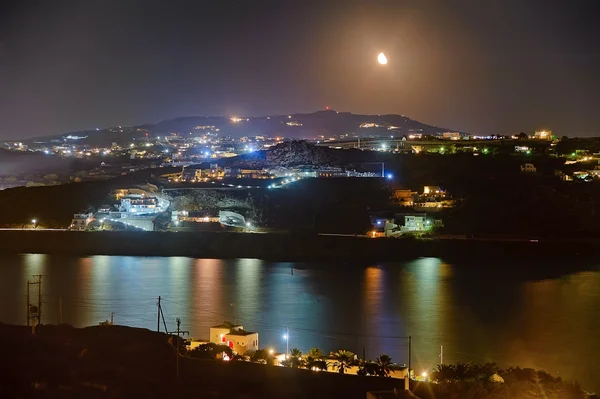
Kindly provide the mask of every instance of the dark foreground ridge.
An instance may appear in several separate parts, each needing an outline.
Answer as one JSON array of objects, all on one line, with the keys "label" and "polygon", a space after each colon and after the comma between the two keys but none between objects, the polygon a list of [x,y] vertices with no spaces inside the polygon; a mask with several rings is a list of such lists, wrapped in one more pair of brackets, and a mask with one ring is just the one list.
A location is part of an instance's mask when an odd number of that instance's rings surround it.
[{"label": "dark foreground ridge", "polygon": [[403,386],[404,380],[388,378],[354,376],[294,369],[239,361],[226,362],[179,357],[179,376],[176,375],[176,350],[171,343],[174,338],[162,333],[122,326],[96,326],[79,329],[66,325],[56,326],[48,325],[39,326],[35,336],[31,336],[31,329],[26,326],[0,325],[0,353],[2,368],[0,375],[0,398],[196,398],[200,397],[223,398],[365,398],[367,391]]},{"label": "dark foreground ridge", "polygon": [[403,260],[421,257],[437,257],[447,259],[479,259],[483,260],[504,259],[524,260],[579,259],[595,260],[600,259],[600,242],[593,240],[562,241],[552,240],[497,240],[475,239],[394,239],[306,234],[250,234],[226,232],[89,232],[47,231],[13,230],[0,232],[0,253],[30,253],[84,255],[167,256],[182,256],[200,258],[250,258],[285,261],[334,260],[357,260],[372,261]]},{"label": "dark foreground ridge", "polygon": [[485,370],[497,368],[492,363],[479,367],[472,365],[439,365],[432,375],[438,383],[410,381],[411,392],[404,390],[405,379],[351,375],[261,364],[238,360],[227,361],[189,357],[184,349],[178,355],[173,343],[177,341],[177,336],[131,327],[111,325],[77,328],[67,325],[39,325],[33,335],[29,327],[0,324],[0,361],[2,365],[0,376],[0,398],[247,398],[327,398],[364,399],[369,391],[387,391],[387,396],[371,397],[438,399],[467,398],[496,399],[512,398],[549,397],[560,399],[598,399],[597,395],[588,395],[577,383],[565,382],[544,372],[531,369],[511,368],[488,376]]}]

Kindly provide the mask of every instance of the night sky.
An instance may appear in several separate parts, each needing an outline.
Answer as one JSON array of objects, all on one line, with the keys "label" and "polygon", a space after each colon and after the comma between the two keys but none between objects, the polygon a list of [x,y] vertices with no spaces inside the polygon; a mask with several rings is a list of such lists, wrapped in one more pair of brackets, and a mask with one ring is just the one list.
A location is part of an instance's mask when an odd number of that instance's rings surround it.
[{"label": "night sky", "polygon": [[[316,111],[325,107],[357,113],[398,113],[428,123],[474,133],[510,133],[548,127],[559,135],[600,135],[600,30],[597,21],[599,0],[393,0],[351,0],[201,1],[105,0],[53,1],[5,0],[0,3],[0,138],[24,138],[99,127],[141,124],[180,116],[203,115],[233,115],[254,116]],[[390,62],[385,66],[377,65],[376,56],[383,50]]]}]

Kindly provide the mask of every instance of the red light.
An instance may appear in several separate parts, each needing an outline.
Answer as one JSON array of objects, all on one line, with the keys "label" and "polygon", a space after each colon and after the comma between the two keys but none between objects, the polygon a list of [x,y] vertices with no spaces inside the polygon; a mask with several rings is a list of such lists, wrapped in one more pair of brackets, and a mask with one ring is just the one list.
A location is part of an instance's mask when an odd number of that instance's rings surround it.
[{"label": "red light", "polygon": [[326,106],[326,110],[329,110],[331,108],[328,106]]}]

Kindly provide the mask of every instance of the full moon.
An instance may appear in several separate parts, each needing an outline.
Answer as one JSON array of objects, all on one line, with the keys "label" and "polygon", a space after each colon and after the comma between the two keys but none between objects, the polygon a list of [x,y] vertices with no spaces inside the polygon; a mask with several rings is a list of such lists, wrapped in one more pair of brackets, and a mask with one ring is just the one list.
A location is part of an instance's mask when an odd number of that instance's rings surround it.
[{"label": "full moon", "polygon": [[387,64],[388,61],[384,53],[379,53],[378,57],[377,57],[379,64],[383,65]]}]

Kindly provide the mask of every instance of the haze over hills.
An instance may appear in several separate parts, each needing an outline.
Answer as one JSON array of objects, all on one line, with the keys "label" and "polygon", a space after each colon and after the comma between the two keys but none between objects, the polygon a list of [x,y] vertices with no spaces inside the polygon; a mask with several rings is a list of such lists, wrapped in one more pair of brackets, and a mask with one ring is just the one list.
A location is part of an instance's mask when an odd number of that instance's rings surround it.
[{"label": "haze over hills", "polygon": [[258,117],[204,116],[183,117],[167,120],[154,124],[148,124],[130,127],[116,127],[97,130],[76,132],[24,140],[29,143],[53,140],[61,140],[68,134],[74,135],[87,136],[84,141],[91,144],[101,144],[106,142],[117,141],[126,133],[128,138],[144,137],[147,133],[152,136],[159,136],[173,133],[186,134],[197,131],[199,127],[213,127],[219,130],[219,135],[237,137],[262,135],[314,139],[334,137],[344,134],[367,136],[372,135],[404,135],[414,132],[433,135],[452,130],[452,129],[434,126],[413,120],[403,115],[390,114],[386,115],[365,115],[329,110],[325,110],[307,114],[296,114]]}]

